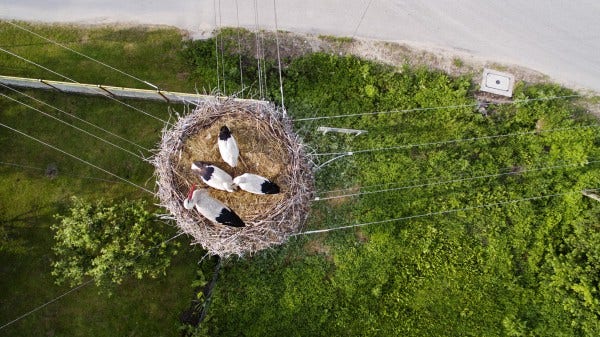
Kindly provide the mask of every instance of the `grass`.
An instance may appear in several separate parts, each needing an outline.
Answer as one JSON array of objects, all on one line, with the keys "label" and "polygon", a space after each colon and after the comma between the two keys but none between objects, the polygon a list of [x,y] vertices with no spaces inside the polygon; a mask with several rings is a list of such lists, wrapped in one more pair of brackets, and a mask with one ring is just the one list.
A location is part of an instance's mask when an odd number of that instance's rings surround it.
[{"label": "grass", "polygon": [[[557,335],[596,335],[598,262],[597,205],[577,193],[559,197],[363,227],[356,229],[296,237],[280,247],[224,264],[207,319],[197,333],[209,335],[311,336],[352,335],[374,336]],[[2,131],[0,161],[44,168],[55,163],[60,175],[51,181],[40,171],[1,166],[0,202],[2,219],[26,218],[2,224],[13,250],[2,250],[1,287],[8,290],[0,296],[0,317],[14,317],[66,290],[54,285],[49,273],[52,214],[65,209],[68,196],[145,198],[144,193],[128,185],[73,178],[78,175],[108,178],[91,168],[26,139]],[[401,150],[366,153],[336,160],[317,173],[317,191],[385,184],[399,186],[576,162],[600,158],[597,129],[578,129],[443,145],[410,147]],[[283,60],[286,107],[293,118],[474,104],[472,79],[465,77],[454,78],[429,69],[404,67],[400,70],[357,59],[317,53]],[[548,129],[597,123],[569,99],[491,106],[489,118],[468,107],[416,111],[294,123],[298,131],[314,152],[333,152],[532,131],[538,126]],[[176,315],[187,306],[200,251],[179,254],[168,276],[159,280],[127,281],[111,299],[99,296],[90,286],[53,304],[1,332],[11,335],[176,335]],[[599,165],[595,164],[410,189],[314,203],[307,229],[320,229],[422,214],[600,186]],[[214,40],[181,43],[179,32],[167,30],[30,26],[46,35],[51,35],[170,90],[187,91],[195,84],[209,88],[214,80]],[[21,106],[1,100],[2,121],[145,186],[152,173],[149,165],[126,153],[110,148]],[[50,93],[29,92],[151,148],[158,140],[161,123],[103,99]],[[64,51],[46,45],[17,31],[0,36],[0,44],[85,82],[135,86],[141,83],[92,65]],[[517,85],[514,98],[521,99],[566,95],[571,92],[556,85]],[[239,56],[233,50],[225,56],[227,90],[239,91]],[[0,61],[8,75],[47,76],[34,68],[2,55]],[[273,58],[267,60],[267,99],[279,102],[278,75]],[[321,125],[369,130],[367,135],[353,136],[317,133]],[[128,102],[162,118],[168,118],[167,104]],[[247,83],[256,83],[258,76],[249,69],[244,75]],[[242,64],[256,64],[250,55],[241,56]],[[190,74],[185,80],[178,80],[178,74]]]},{"label": "grass", "polygon": [[340,44],[350,43],[353,42],[353,38],[349,37],[341,37],[329,35],[318,35],[319,39],[333,43]]},{"label": "grass", "polygon": [[[177,55],[182,37],[181,32],[175,29],[136,27],[127,28],[48,25],[33,25],[19,21],[18,24],[39,34],[50,38],[81,53],[104,62],[146,81],[153,83],[166,90],[189,89],[189,84],[185,80],[182,65]],[[3,21],[0,27],[4,33],[0,46],[18,55],[40,64],[56,72],[82,83],[106,84],[147,89],[149,87],[137,80],[110,70],[103,66],[44,40]],[[2,74],[10,76],[18,76],[56,80],[65,80],[58,76],[2,52],[0,59]]]},{"label": "grass", "polygon": [[462,68],[464,65],[464,61],[460,58],[456,57],[452,59],[452,63],[455,67],[460,68]]},{"label": "grass", "polygon": [[[53,215],[65,210],[72,195],[92,199],[104,197],[123,198],[151,198],[142,191],[98,170],[20,135],[4,130],[0,135],[0,145],[7,150],[0,154],[0,162],[35,167],[43,170],[4,165],[0,166],[0,204],[4,205],[0,210],[4,236],[0,285],[4,290],[0,296],[0,315],[4,323],[65,292],[68,288],[56,286],[50,274],[51,248],[53,240],[49,225],[54,222]],[[67,335],[72,336],[157,335],[177,335],[176,325],[178,312],[187,305],[192,290],[189,284],[195,273],[195,261],[201,252],[185,248],[165,278],[158,280],[129,280],[111,299],[99,294],[92,284],[4,329],[1,335]],[[134,28],[129,29],[72,27],[18,23],[80,51],[170,90],[188,90],[192,85],[180,76],[185,70],[177,55],[182,40],[178,30]],[[153,186],[151,166],[138,158],[90,137],[23,106],[2,98],[0,102],[3,123],[20,130],[149,189]],[[64,95],[50,92],[25,91],[31,95],[134,142],[147,149],[152,149],[160,137],[161,123],[125,106],[100,98]],[[96,83],[145,88],[140,82],[104,68],[70,52],[44,42],[5,23],[0,23],[3,33],[0,42],[1,46],[80,82]],[[114,137],[93,129],[78,121],[8,90],[1,90],[6,94],[95,134],[143,156],[151,154]],[[1,72],[6,75],[53,79],[60,78],[1,53]],[[127,103],[165,120],[169,117],[169,105],[129,100]],[[43,172],[50,164],[59,168],[56,179],[49,179]],[[164,228],[171,236],[175,231],[171,228]],[[95,179],[118,180],[107,182]]]},{"label": "grass", "polygon": [[[594,334],[593,312],[567,290],[571,281],[565,281],[566,292],[558,289],[555,282],[563,275],[561,254],[594,255],[593,249],[555,251],[577,236],[583,222],[593,227],[594,206],[576,193],[578,188],[598,185],[598,164],[582,167],[572,167],[414,188],[405,188],[385,193],[368,194],[335,202],[315,202],[307,228],[319,229],[412,216],[417,218],[295,239],[286,245],[226,267],[203,331],[207,335],[290,335],[299,336],[364,335],[383,336],[398,335],[433,336]],[[317,53],[284,60],[284,86],[286,106],[293,118],[350,114],[376,111],[415,110],[411,111],[295,123],[299,133],[316,153],[336,152],[528,132],[541,125],[544,130],[598,122],[582,112],[572,100],[554,100],[491,107],[490,118],[475,113],[474,84],[467,76],[455,78],[430,69],[403,67],[399,73],[392,68],[353,58]],[[370,152],[339,159],[317,172],[317,191],[386,184],[383,188],[413,185],[506,172],[511,169],[544,167],[584,162],[599,155],[598,140],[595,128],[475,141],[412,147],[392,151]],[[515,99],[568,95],[571,91],[554,85],[528,85],[521,83],[515,90]],[[358,137],[315,132],[318,126],[366,129],[369,133]],[[527,197],[574,192],[564,197],[490,207],[484,205]],[[203,41],[189,47],[190,53],[212,60],[207,46],[215,41]],[[482,208],[426,218],[418,215],[475,206]],[[279,102],[276,85],[269,86],[268,99]],[[600,243],[589,237],[585,247],[598,247]],[[276,73],[269,73],[268,82],[278,84]],[[198,61],[194,65],[201,70],[209,65]],[[588,264],[589,270],[598,270],[600,266]],[[319,164],[334,156],[319,158]]]}]

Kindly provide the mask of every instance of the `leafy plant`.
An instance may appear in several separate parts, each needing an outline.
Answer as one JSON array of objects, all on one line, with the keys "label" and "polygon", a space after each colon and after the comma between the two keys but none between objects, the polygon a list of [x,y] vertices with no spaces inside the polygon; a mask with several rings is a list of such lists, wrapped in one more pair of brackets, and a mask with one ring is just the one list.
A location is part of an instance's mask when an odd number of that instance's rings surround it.
[{"label": "leafy plant", "polygon": [[121,284],[126,276],[133,275],[140,279],[146,276],[154,278],[165,274],[173,256],[177,254],[178,243],[164,243],[166,237],[155,224],[155,216],[147,210],[146,202],[142,200],[111,203],[104,200],[90,202],[74,197],[68,214],[55,216],[59,222],[51,226],[55,233],[55,244],[53,248],[56,258],[52,265],[53,269],[52,273],[56,278],[58,283],[66,283],[72,286],[82,283],[84,277],[91,277],[97,285],[107,289],[112,284]]}]

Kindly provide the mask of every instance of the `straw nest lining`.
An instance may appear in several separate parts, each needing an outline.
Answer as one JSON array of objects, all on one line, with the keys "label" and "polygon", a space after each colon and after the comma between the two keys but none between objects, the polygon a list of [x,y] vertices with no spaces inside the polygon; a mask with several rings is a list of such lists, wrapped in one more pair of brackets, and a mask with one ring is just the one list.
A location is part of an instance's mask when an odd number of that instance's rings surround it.
[{"label": "straw nest lining", "polygon": [[[245,102],[228,100],[203,102],[191,113],[182,117],[169,129],[164,130],[158,152],[152,160],[157,178],[158,190],[157,194],[162,206],[168,209],[181,231],[193,237],[193,244],[200,244],[211,254],[223,257],[249,254],[285,242],[290,235],[299,232],[307,217],[310,201],[314,196],[313,174],[298,136],[292,130],[291,121],[272,105],[264,102]],[[277,183],[281,188],[281,193],[273,195],[256,195],[241,190],[231,193],[210,188],[209,194],[227,205],[245,221],[247,227],[237,228],[214,224],[200,215],[196,210],[186,210],[182,204],[191,185],[195,183],[201,188],[208,188],[190,169],[191,163],[198,160],[217,165],[233,176],[249,173],[259,174]],[[227,125],[236,139],[240,150],[240,159],[237,167],[231,168],[221,159],[217,145],[219,130],[223,125]]]}]

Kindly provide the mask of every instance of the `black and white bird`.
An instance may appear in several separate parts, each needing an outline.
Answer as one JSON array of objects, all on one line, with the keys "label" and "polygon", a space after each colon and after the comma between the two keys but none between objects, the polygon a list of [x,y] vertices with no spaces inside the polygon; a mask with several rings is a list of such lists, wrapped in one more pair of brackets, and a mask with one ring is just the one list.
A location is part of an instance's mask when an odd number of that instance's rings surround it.
[{"label": "black and white bird", "polygon": [[191,166],[192,171],[200,176],[201,180],[209,186],[220,190],[224,190],[230,192],[234,192],[234,187],[233,183],[232,178],[228,173],[216,166],[204,162],[198,161],[194,161]]},{"label": "black and white bird", "polygon": [[245,173],[233,179],[234,185],[239,186],[243,190],[251,193],[258,194],[276,194],[280,192],[279,186],[275,183],[261,176],[249,173]]},{"label": "black and white bird", "polygon": [[236,141],[232,134],[227,126],[222,126],[220,130],[218,142],[218,146],[222,159],[228,164],[232,167],[236,166],[238,162],[239,153],[239,149]]},{"label": "black and white bird", "polygon": [[188,196],[183,203],[184,208],[190,210],[194,208],[203,216],[214,223],[216,223],[233,227],[245,227],[245,224],[237,214],[228,207],[219,201],[209,196],[207,192],[203,190],[196,190],[194,184],[189,192]]}]

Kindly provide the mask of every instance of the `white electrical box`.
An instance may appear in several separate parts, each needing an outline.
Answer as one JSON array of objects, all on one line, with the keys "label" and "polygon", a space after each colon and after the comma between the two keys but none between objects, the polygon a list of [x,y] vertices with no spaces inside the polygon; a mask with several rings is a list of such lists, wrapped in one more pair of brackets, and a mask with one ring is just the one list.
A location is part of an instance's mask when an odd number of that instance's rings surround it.
[{"label": "white electrical box", "polygon": [[480,90],[482,91],[491,93],[508,97],[512,97],[512,95],[514,84],[514,76],[511,74],[498,71],[490,69],[484,69],[482,81]]}]

